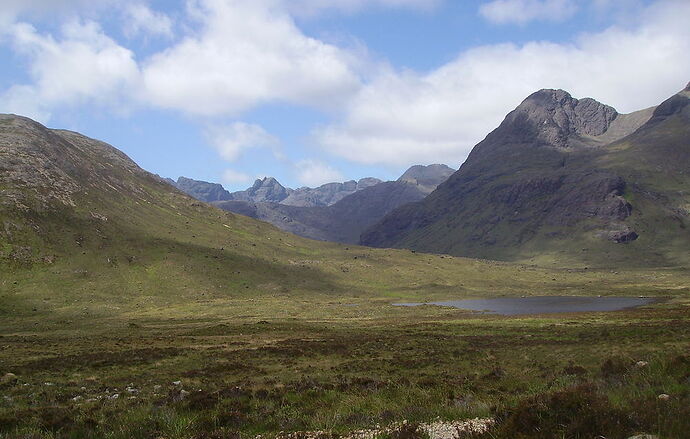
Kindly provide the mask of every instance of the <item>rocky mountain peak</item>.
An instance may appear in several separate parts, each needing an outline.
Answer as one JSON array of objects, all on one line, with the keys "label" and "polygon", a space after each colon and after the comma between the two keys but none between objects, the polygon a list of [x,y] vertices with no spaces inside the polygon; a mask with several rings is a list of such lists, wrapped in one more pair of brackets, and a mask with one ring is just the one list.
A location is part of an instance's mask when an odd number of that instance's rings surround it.
[{"label": "rocky mountain peak", "polygon": [[273,177],[265,177],[262,179],[257,179],[252,187],[247,190],[247,195],[253,200],[257,202],[280,202],[289,196],[292,191],[287,189],[283,186]]},{"label": "rocky mountain peak", "polygon": [[592,137],[604,134],[618,115],[615,109],[590,98],[576,99],[564,90],[543,89],[532,94],[519,105],[506,119],[507,123],[520,125],[522,129],[528,128],[532,136],[536,133],[537,139],[554,146],[565,148],[579,145],[576,137]]},{"label": "rocky mountain peak", "polygon": [[273,177],[265,177],[260,179],[256,179],[252,187],[254,188],[267,187],[278,185],[282,187],[278,181]]}]

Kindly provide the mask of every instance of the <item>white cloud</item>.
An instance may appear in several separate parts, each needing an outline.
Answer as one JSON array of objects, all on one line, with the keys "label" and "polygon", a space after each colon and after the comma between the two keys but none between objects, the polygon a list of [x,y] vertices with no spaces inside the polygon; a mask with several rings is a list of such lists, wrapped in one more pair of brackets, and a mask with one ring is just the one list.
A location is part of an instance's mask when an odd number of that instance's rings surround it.
[{"label": "white cloud", "polygon": [[230,161],[234,161],[240,157],[244,150],[252,148],[263,147],[268,147],[274,150],[275,155],[280,156],[278,139],[271,135],[258,125],[241,122],[236,122],[228,125],[214,126],[209,128],[206,133],[210,143],[219,153],[223,159]]},{"label": "white cloud", "polygon": [[40,97],[37,92],[33,87],[24,85],[14,85],[0,95],[0,113],[11,113],[27,117],[45,124],[50,120],[51,114],[49,110],[41,104]]},{"label": "white cloud", "polygon": [[123,5],[124,9],[125,23],[124,30],[127,36],[131,38],[141,35],[161,36],[170,38],[173,34],[173,24],[171,19],[166,14],[152,10],[146,5],[142,3],[133,3]]},{"label": "white cloud", "polygon": [[323,184],[338,181],[343,181],[344,179],[342,174],[331,166],[317,160],[309,159],[299,161],[294,165],[297,173],[297,178],[300,183],[306,186],[313,187],[317,187]]},{"label": "white cloud", "polygon": [[230,169],[224,171],[222,178],[222,181],[230,185],[233,185],[252,182],[252,177],[247,174],[237,171]]},{"label": "white cloud", "polygon": [[353,13],[362,9],[374,7],[397,8],[406,8],[422,10],[431,10],[440,4],[444,0],[284,0],[285,5],[291,14],[302,17],[307,16],[313,16],[323,11],[332,10],[349,13]]},{"label": "white cloud", "polygon": [[479,12],[483,17],[491,22],[498,24],[525,24],[532,21],[562,21],[574,15],[577,10],[577,3],[573,0],[493,0],[480,6]]},{"label": "white cloud", "polygon": [[116,2],[118,0],[0,0],[0,25],[7,25],[15,21],[18,16],[23,15],[28,15],[34,18],[46,19],[54,21],[57,15],[64,16],[77,13],[84,16],[105,8]]},{"label": "white cloud", "polygon": [[113,40],[104,34],[99,25],[93,22],[70,21],[61,28],[61,38],[57,39],[52,36],[41,34],[31,25],[24,23],[13,24],[4,30],[5,37],[9,39],[15,50],[26,57],[30,64],[29,73],[34,83],[25,85],[14,85],[3,93],[0,100],[3,104],[1,111],[17,112],[26,111],[32,115],[41,114],[43,120],[48,117],[51,109],[59,105],[72,105],[85,103],[108,104],[121,101],[124,96],[130,94],[138,79],[139,71],[132,52],[120,46]]},{"label": "white cloud", "polygon": [[197,34],[187,37],[178,44],[156,55],[145,64],[144,81],[148,100],[155,105],[201,115],[236,114],[262,103],[279,102],[320,107],[328,107],[354,92],[359,85],[359,79],[349,66],[350,56],[340,49],[304,35],[285,11],[265,0],[254,1],[226,0],[191,0],[191,12],[201,20],[201,29]]},{"label": "white cloud", "polygon": [[601,33],[582,35],[571,44],[534,42],[523,45],[504,44],[478,47],[463,53],[451,62],[434,71],[426,73],[388,71],[382,74],[361,90],[355,99],[348,104],[344,117],[339,122],[314,130],[315,143],[334,154],[359,163],[400,165],[441,162],[456,166],[463,161],[473,146],[501,122],[504,116],[532,92],[542,88],[561,88],[569,91],[576,97],[591,96],[625,113],[654,105],[682,88],[690,78],[690,31],[686,17],[690,16],[690,3],[678,0],[661,2],[646,10],[640,20],[641,25],[632,29],[613,27]]}]

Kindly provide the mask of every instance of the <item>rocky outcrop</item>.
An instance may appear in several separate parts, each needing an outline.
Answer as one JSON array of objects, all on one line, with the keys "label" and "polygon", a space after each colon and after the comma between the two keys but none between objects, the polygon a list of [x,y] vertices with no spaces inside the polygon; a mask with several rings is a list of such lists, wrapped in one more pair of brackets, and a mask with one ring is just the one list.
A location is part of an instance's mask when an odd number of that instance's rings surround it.
[{"label": "rocky outcrop", "polygon": [[523,136],[531,141],[539,141],[544,144],[562,148],[580,147],[586,144],[583,138],[601,135],[606,132],[618,115],[617,111],[611,107],[600,103],[590,98],[576,99],[563,90],[540,90],[530,96],[513,111],[508,115],[504,124],[515,128],[517,135]]}]

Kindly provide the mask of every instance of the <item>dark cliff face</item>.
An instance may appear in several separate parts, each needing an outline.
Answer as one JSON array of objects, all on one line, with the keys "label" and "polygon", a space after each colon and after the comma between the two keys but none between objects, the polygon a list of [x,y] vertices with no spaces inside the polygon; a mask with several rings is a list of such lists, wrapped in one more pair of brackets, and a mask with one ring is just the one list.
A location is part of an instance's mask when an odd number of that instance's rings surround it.
[{"label": "dark cliff face", "polygon": [[[475,148],[461,168],[426,199],[397,209],[363,233],[361,242],[366,245],[385,247],[405,247],[426,251],[509,260],[527,260],[547,255],[585,262],[632,261],[645,251],[658,264],[673,264],[670,248],[690,240],[684,228],[690,200],[679,193],[690,193],[687,168],[690,152],[687,111],[688,97],[684,91],[660,105],[649,120],[618,130],[612,144],[602,144],[600,140],[621,115],[612,108],[590,99],[577,100],[561,90],[543,90],[530,96]],[[656,245],[663,250],[654,252]],[[658,227],[666,227],[662,234]]]}]

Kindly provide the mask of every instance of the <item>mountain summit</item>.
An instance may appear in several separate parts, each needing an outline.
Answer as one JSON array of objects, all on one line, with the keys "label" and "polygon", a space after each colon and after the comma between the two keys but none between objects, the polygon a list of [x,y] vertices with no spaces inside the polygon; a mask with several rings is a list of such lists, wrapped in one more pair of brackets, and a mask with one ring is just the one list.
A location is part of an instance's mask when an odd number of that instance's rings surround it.
[{"label": "mountain summit", "polygon": [[514,127],[516,135],[522,135],[526,139],[542,141],[546,144],[564,148],[582,146],[581,138],[599,136],[605,133],[618,115],[615,109],[590,98],[576,99],[563,90],[553,90],[543,89],[530,96],[506,118],[505,124]]}]

